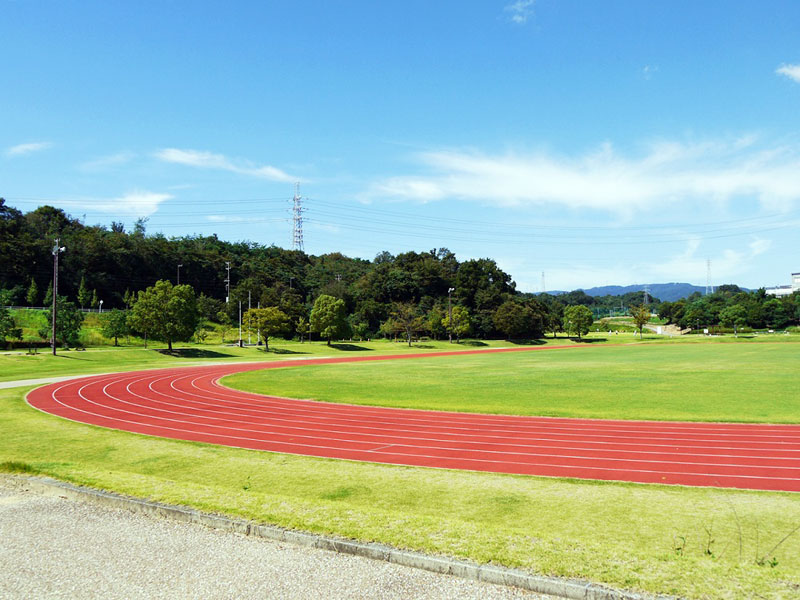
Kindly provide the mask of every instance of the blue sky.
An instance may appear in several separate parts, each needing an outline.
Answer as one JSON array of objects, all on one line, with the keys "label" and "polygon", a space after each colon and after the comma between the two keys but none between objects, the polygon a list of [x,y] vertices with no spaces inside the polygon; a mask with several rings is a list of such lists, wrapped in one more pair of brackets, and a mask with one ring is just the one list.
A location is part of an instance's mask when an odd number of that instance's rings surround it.
[{"label": "blue sky", "polygon": [[789,283],[789,274],[800,270],[800,2],[594,1],[549,0],[354,2],[61,2],[0,0],[1,72],[4,92],[0,95],[0,196],[24,211],[50,203],[93,225],[148,217],[147,231],[170,236],[217,233],[221,238],[292,247],[290,202],[297,181],[305,203],[304,250],[314,254],[336,251],[370,259],[383,249],[395,253],[448,246],[460,259],[490,257],[511,273],[522,291],[551,289],[682,281],[705,285],[709,260],[712,285],[733,282],[749,287]]}]

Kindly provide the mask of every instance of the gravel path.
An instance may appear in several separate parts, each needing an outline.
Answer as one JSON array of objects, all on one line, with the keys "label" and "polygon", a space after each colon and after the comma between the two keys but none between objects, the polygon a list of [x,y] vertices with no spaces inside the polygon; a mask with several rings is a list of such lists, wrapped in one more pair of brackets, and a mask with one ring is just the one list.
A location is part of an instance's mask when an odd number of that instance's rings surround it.
[{"label": "gravel path", "polygon": [[0,599],[42,598],[180,598],[229,599],[246,597],[270,599],[301,598],[349,599],[370,598],[393,599],[494,599],[521,598],[539,600],[550,598],[516,589],[483,584],[373,560],[216,531],[201,526],[158,520],[120,510],[112,510],[62,498],[42,496],[12,488],[0,481]]}]

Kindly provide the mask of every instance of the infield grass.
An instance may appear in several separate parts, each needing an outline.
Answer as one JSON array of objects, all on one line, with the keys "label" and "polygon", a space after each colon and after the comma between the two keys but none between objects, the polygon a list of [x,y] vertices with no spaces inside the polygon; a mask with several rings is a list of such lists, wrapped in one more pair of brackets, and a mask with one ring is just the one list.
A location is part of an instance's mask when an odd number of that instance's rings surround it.
[{"label": "infield grass", "polygon": [[800,419],[800,343],[705,343],[620,346],[591,346],[520,353],[441,357],[410,361],[395,361],[313,366],[249,372],[225,377],[224,383],[234,388],[287,397],[383,406],[468,412],[615,419],[799,423]]}]

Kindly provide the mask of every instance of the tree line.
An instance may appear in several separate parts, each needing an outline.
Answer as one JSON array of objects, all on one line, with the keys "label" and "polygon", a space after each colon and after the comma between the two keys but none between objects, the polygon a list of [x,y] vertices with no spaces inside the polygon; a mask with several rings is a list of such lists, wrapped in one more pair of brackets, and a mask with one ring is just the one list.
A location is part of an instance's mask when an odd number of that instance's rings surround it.
[{"label": "tree line", "polygon": [[[56,208],[45,205],[25,214],[0,200],[0,290],[4,290],[4,304],[47,306],[52,302],[53,246],[56,237],[67,250],[60,255],[59,296],[80,308],[97,307],[102,299],[104,309],[128,310],[131,327],[142,334],[151,325],[132,314],[143,293],[165,281],[174,289],[188,287],[197,316],[193,328],[205,321],[238,327],[239,315],[251,311],[247,323],[260,322],[259,334],[305,338],[314,333],[322,339],[354,338],[428,336],[438,339],[454,337],[533,339],[563,331],[573,335],[585,335],[592,318],[614,314],[627,314],[631,307],[645,305],[644,291],[618,296],[593,297],[580,290],[558,295],[519,293],[511,276],[489,258],[460,260],[446,248],[396,254],[381,252],[372,260],[348,257],[338,252],[317,255],[244,241],[227,243],[215,235],[172,237],[146,233],[147,221],[140,218],[130,232],[121,224],[87,225]],[[798,323],[798,293],[788,299],[769,298],[762,291],[746,293],[735,286],[721,286],[713,295],[692,297],[672,303],[649,298],[650,306],[670,322],[689,327],[734,323],[738,326],[777,327]],[[332,298],[337,305],[335,325],[321,325],[313,310],[320,297]],[[744,318],[722,311],[734,305],[743,306]],[[566,307],[587,307],[580,316]],[[191,336],[184,327],[178,337]]]}]

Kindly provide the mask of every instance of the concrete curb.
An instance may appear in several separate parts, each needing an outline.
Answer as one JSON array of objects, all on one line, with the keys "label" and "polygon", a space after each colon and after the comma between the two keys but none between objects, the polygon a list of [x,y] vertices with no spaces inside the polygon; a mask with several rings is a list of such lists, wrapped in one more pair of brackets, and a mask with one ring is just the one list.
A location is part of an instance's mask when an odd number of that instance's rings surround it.
[{"label": "concrete curb", "polygon": [[367,543],[283,529],[277,526],[257,524],[249,521],[205,513],[189,508],[162,504],[79,486],[47,478],[13,475],[5,475],[0,477],[14,488],[35,492],[47,496],[56,496],[178,522],[193,523],[224,531],[363,557],[481,582],[516,587],[538,593],[576,600],[678,600],[671,596],[652,596],[608,588],[589,582],[536,575],[519,570],[489,565],[483,565],[445,557],[439,557],[398,549],[378,543]]}]

